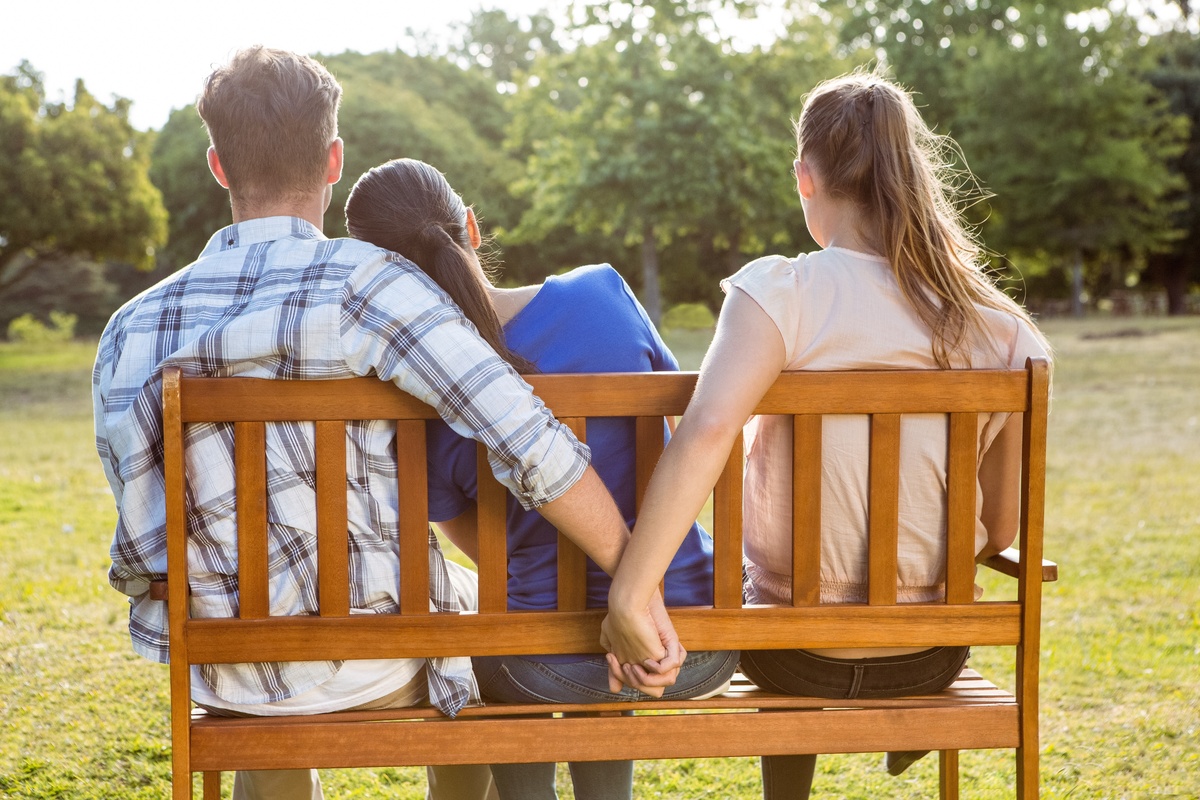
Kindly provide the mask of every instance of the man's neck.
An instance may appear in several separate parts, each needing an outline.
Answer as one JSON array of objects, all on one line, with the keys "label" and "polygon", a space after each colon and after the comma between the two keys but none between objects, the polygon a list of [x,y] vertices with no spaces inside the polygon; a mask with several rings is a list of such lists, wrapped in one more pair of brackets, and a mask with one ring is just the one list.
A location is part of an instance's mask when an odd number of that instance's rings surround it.
[{"label": "man's neck", "polygon": [[313,225],[320,231],[323,227],[324,212],[328,205],[325,193],[321,192],[310,197],[272,203],[248,205],[232,200],[231,205],[233,223],[239,223],[257,219],[279,216],[297,217],[305,220]]}]

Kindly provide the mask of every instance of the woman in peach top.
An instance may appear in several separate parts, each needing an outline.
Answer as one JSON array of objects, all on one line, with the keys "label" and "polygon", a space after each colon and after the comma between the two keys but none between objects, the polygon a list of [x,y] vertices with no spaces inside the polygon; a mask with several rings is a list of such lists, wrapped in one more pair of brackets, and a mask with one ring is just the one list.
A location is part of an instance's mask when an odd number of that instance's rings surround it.
[{"label": "woman in peach top", "polygon": [[[762,395],[783,370],[1021,368],[1028,356],[1047,356],[1049,347],[1024,310],[996,287],[983,270],[985,258],[955,209],[947,155],[953,144],[929,131],[907,93],[877,74],[857,73],[820,84],[808,97],[797,130],[796,180],[807,227],[821,250],[791,258],[772,256],[753,261],[721,285],[728,295],[693,398],[653,477],[631,540],[612,584],[604,633],[614,680],[650,682],[673,665],[663,659],[670,632],[650,629],[643,614],[671,556],[719,476],[729,449]],[[775,691],[834,698],[902,696],[940,690],[953,681],[968,657],[967,648],[743,652],[741,667],[753,680]],[[790,601],[791,507],[791,453],[790,417],[755,417],[746,427],[747,466],[744,497],[747,602]],[[902,602],[932,601],[943,594],[946,427],[943,417],[907,416],[902,424],[898,599]],[[867,461],[868,433],[865,416],[826,421],[823,434],[821,595],[824,602],[859,602],[866,598]],[[1019,477],[1020,415],[981,415],[976,548],[980,560],[1011,545],[1017,530],[1017,509],[991,499],[1006,496]],[[764,757],[764,795],[770,800],[808,796],[816,756]],[[889,753],[889,771],[896,774],[923,753]]]}]

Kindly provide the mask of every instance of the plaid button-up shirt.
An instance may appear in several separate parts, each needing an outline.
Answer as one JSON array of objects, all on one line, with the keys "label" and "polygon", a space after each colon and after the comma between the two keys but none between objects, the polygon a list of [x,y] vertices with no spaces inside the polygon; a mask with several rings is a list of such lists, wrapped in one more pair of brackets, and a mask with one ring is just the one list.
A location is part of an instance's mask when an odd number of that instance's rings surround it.
[{"label": "plaid button-up shirt", "polygon": [[[166,604],[149,598],[149,582],[166,574],[164,479],[161,431],[161,370],[166,365],[180,366],[187,374],[293,379],[324,379],[376,375],[433,406],[452,428],[487,445],[496,476],[529,508],[559,498],[586,470],[590,453],[544,407],[517,374],[484,343],[448,297],[421,270],[399,256],[352,239],[326,239],[316,227],[299,218],[275,217],[238,223],[216,233],[195,263],[130,301],[115,314],[101,338],[93,379],[97,447],[120,513],[111,550],[110,584],[131,598],[130,632],[134,650],[164,664],[168,657]],[[348,437],[349,520],[352,608],[359,613],[398,610],[396,462],[389,449],[395,430],[385,422],[349,426]],[[189,553],[192,614],[199,617],[235,616],[238,602],[231,425],[192,425],[188,435]],[[314,472],[311,425],[274,423],[268,430],[269,573],[272,615],[316,613]],[[293,696],[328,679],[340,665],[330,662],[211,665],[203,674],[218,696],[232,703],[264,703]],[[443,567],[431,570],[431,598],[453,597]]]}]

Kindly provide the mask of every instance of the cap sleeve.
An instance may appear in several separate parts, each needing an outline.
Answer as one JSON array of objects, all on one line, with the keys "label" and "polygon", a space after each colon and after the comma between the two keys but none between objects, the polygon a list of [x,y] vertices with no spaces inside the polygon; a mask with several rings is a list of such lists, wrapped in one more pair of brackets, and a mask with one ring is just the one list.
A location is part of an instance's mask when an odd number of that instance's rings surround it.
[{"label": "cap sleeve", "polygon": [[735,274],[721,282],[721,288],[728,295],[734,288],[742,290],[765,312],[779,330],[785,346],[786,362],[790,364],[795,359],[800,322],[796,266],[791,259],[778,255],[759,258],[747,264]]}]

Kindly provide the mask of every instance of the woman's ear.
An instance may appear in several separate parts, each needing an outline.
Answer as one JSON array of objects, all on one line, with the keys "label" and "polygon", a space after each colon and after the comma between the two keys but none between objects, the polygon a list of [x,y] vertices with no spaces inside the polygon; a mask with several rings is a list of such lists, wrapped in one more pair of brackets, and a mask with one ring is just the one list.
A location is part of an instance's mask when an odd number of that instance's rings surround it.
[{"label": "woman's ear", "polygon": [[813,173],[807,162],[797,159],[794,163],[797,180],[797,187],[799,195],[806,200],[811,199],[815,191],[815,182]]},{"label": "woman's ear", "polygon": [[477,249],[480,247],[482,241],[480,232],[476,218],[472,208],[468,207],[466,213],[466,224],[469,240],[472,248]]}]

